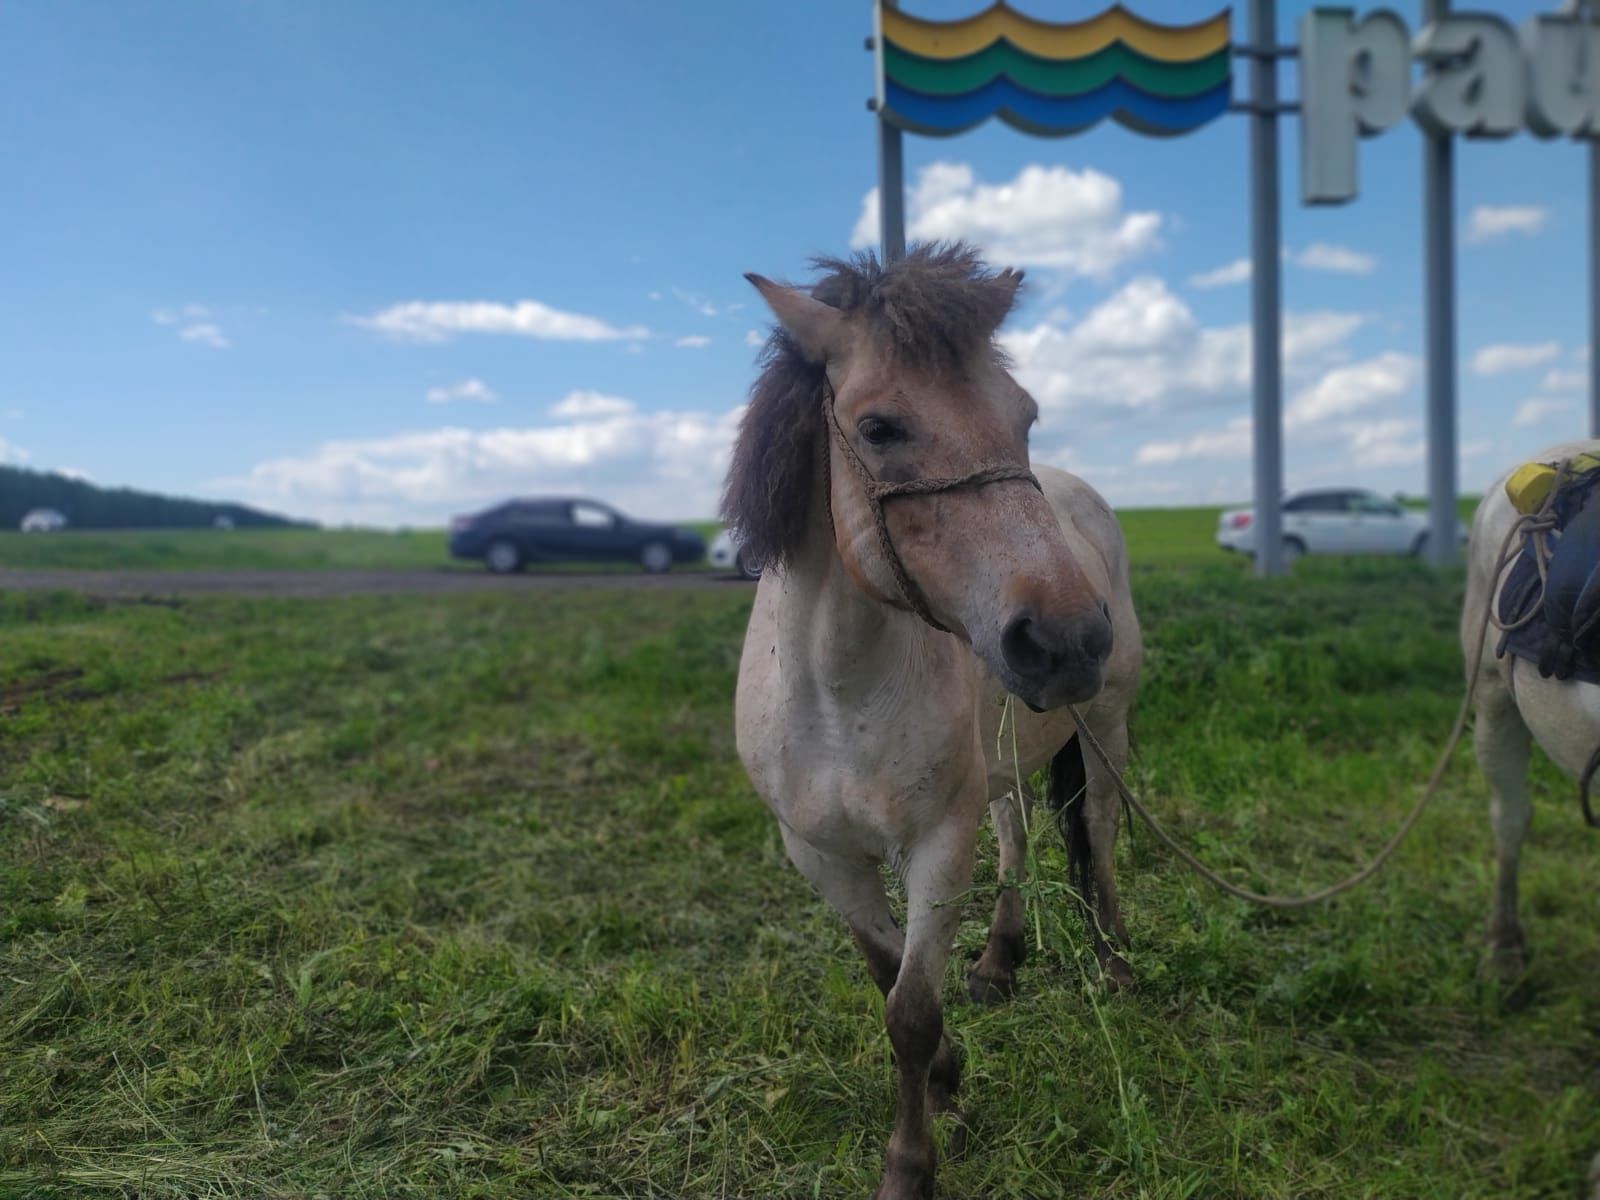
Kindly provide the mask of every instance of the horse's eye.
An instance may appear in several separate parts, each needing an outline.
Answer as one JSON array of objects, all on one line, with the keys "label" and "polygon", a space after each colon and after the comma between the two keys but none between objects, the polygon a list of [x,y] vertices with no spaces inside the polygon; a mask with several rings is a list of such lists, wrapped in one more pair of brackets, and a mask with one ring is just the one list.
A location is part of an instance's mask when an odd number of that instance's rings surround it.
[{"label": "horse's eye", "polygon": [[880,448],[904,439],[905,431],[901,426],[884,418],[869,416],[859,421],[858,428],[861,435],[870,445]]}]

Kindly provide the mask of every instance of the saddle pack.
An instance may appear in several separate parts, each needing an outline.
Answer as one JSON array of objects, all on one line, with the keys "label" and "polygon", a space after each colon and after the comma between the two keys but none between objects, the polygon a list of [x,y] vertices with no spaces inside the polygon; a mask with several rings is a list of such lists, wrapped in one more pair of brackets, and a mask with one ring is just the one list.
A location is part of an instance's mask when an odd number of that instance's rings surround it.
[{"label": "saddle pack", "polygon": [[1507,478],[1506,491],[1518,511],[1526,515],[1543,511],[1554,526],[1546,532],[1527,536],[1500,592],[1496,616],[1501,625],[1516,626],[1504,633],[1496,652],[1499,657],[1508,653],[1535,663],[1542,677],[1600,683],[1600,499],[1600,456],[1580,455],[1559,464],[1527,463]]}]

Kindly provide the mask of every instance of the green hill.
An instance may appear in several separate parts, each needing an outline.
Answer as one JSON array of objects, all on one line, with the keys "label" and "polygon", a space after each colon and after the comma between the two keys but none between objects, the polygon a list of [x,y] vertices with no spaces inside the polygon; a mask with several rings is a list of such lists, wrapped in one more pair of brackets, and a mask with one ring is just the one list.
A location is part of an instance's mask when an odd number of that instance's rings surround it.
[{"label": "green hill", "polygon": [[237,527],[305,527],[309,525],[234,503],[178,498],[124,488],[109,489],[63,475],[0,465],[0,529],[15,530],[26,513],[43,507],[61,512],[76,529],[210,528],[222,517]]}]

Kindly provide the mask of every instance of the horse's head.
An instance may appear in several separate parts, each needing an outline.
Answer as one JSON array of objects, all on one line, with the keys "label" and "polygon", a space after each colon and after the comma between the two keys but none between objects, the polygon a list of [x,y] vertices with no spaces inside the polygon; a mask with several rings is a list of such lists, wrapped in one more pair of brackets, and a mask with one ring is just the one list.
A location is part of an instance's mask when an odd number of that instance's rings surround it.
[{"label": "horse's head", "polygon": [[[830,264],[835,272],[810,293],[751,276],[784,330],[782,353],[809,366],[814,419],[810,453],[827,455],[828,503],[837,555],[858,587],[884,603],[912,609],[967,641],[1011,691],[1038,709],[1084,700],[1098,691],[1113,639],[1108,610],[1069,548],[1054,510],[1028,473],[1028,431],[1038,415],[1034,401],[1011,376],[993,335],[1014,301],[1020,273],[990,274],[965,247],[933,247],[883,269],[869,259]],[[768,560],[783,563],[785,546],[767,545]],[[741,522],[730,477],[729,515]],[[738,472],[747,429],[734,462]]]}]

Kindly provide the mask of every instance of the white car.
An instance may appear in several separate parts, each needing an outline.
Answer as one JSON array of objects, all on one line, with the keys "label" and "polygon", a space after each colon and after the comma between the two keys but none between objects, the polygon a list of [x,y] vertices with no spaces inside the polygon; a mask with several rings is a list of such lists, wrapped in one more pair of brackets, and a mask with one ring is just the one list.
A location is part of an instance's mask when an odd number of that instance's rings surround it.
[{"label": "white car", "polygon": [[[1409,509],[1364,489],[1306,489],[1286,494],[1282,508],[1283,557],[1286,564],[1305,554],[1384,554],[1420,556],[1426,552],[1430,524],[1427,512]],[[1222,549],[1253,555],[1256,549],[1255,520],[1252,508],[1226,509],[1220,516],[1215,540]],[[1462,527],[1459,537],[1464,544],[1467,532]]]},{"label": "white car", "polygon": [[22,533],[56,532],[68,527],[68,519],[57,510],[45,508],[31,510],[25,514],[19,526]]},{"label": "white car", "polygon": [[762,569],[760,561],[753,561],[743,551],[729,530],[723,529],[713,541],[707,553],[708,560],[716,568],[736,571],[747,579],[759,579]]}]

